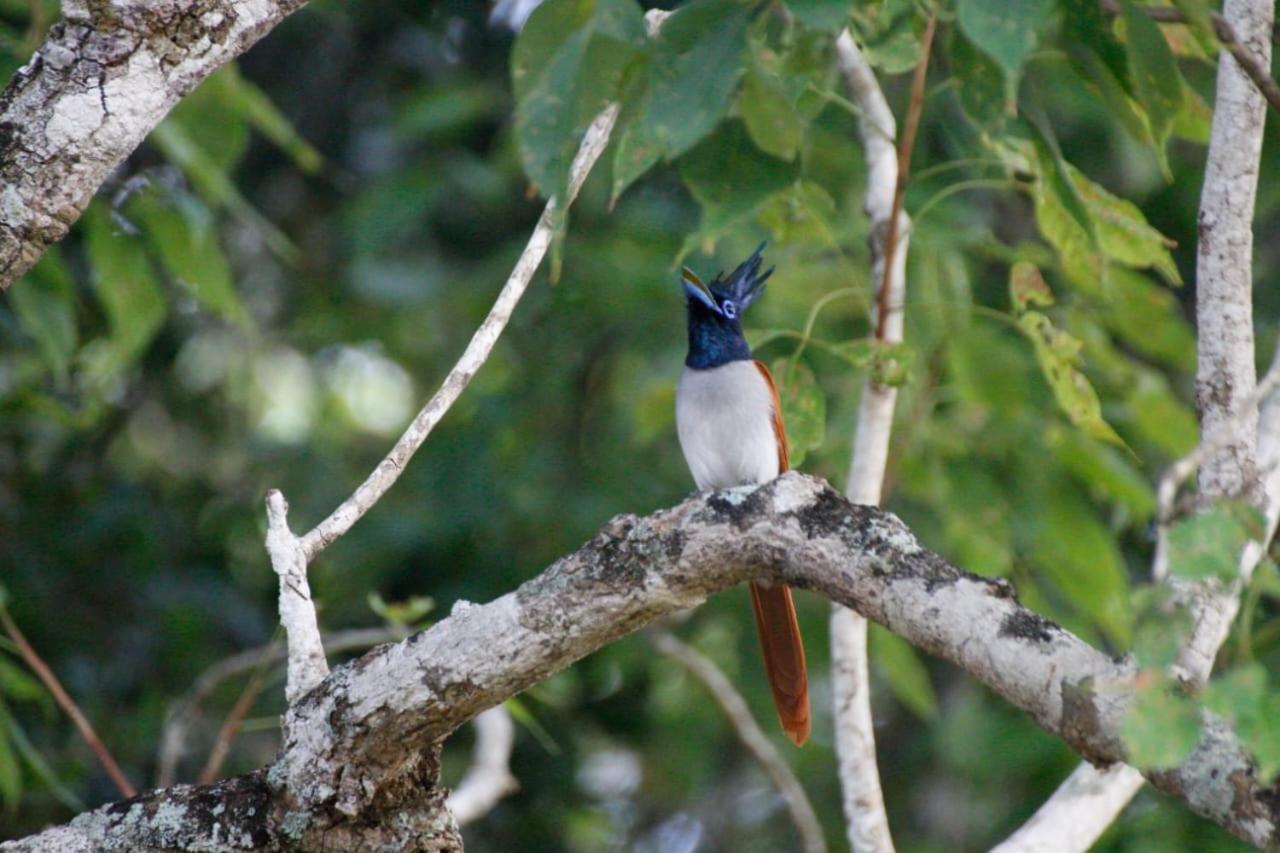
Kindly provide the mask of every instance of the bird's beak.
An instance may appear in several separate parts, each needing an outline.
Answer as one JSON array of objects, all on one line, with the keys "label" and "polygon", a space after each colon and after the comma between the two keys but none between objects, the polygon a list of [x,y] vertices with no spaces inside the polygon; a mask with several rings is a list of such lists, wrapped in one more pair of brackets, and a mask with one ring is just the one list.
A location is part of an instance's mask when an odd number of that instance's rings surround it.
[{"label": "bird's beak", "polygon": [[682,282],[684,291],[689,298],[699,301],[710,310],[717,314],[722,313],[719,307],[711,296],[701,279],[686,266],[682,271]]}]

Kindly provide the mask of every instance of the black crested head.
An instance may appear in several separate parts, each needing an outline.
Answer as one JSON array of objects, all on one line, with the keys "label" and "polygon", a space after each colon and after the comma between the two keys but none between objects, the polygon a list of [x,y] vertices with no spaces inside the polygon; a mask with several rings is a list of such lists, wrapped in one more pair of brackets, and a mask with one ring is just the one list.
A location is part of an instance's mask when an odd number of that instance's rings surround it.
[{"label": "black crested head", "polygon": [[722,272],[707,286],[691,271],[685,268],[682,277],[688,312],[689,349],[685,364],[692,369],[708,369],[735,361],[751,359],[751,352],[744,337],[740,319],[742,314],[763,292],[764,283],[773,272],[773,267],[761,274],[763,242],[751,256],[726,277]]}]

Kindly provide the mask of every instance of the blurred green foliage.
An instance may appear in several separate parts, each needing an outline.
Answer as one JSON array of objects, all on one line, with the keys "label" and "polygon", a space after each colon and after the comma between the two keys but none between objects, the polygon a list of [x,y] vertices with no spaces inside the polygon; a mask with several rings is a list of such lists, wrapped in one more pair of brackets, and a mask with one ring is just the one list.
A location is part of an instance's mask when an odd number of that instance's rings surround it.
[{"label": "blurred green foliage", "polygon": [[[944,3],[906,206],[912,216],[906,347],[885,351],[869,344],[864,166],[853,114],[835,70],[832,35],[848,24],[879,72],[900,117],[925,18],[920,3],[802,0],[764,5],[715,0],[686,2],[652,40],[630,0],[547,0],[517,38],[476,3],[316,2],[189,96],[111,180],[70,235],[0,302],[0,561],[14,614],[138,784],[151,780],[166,708],[217,660],[272,639],[276,582],[262,549],[264,492],[278,486],[291,498],[295,529],[316,523],[360,482],[466,345],[540,214],[542,196],[560,194],[581,132],[606,100],[623,104],[614,142],[568,217],[557,220],[563,273],[553,287],[540,273],[490,360],[391,493],[311,568],[323,628],[419,622],[433,603],[491,599],[530,577],[619,512],[647,512],[678,500],[691,488],[673,433],[672,400],[685,344],[678,264],[708,273],[735,263],[765,237],[778,274],[749,319],[751,340],[779,378],[797,463],[842,485],[861,382],[869,370],[901,387],[886,496],[922,540],[968,570],[1014,579],[1025,604],[1158,674],[1186,626],[1148,584],[1157,474],[1196,443],[1190,291],[1198,200],[1214,71],[1200,31],[1152,24],[1127,3],[1118,22],[1087,0]],[[467,834],[476,849],[778,850],[794,845],[784,809],[697,684],[634,638],[606,649],[521,696],[514,770],[522,789]],[[1075,763],[1066,748],[972,681],[878,629],[871,637],[881,766],[895,835],[901,850],[979,849],[1025,820]],[[115,796],[105,777],[7,644],[0,644],[0,835],[20,835]],[[1259,569],[1209,697],[1253,745],[1269,773],[1280,764],[1272,731],[1277,692],[1264,676],[1280,656],[1280,582],[1269,564]],[[788,754],[837,848],[843,840],[831,734],[824,601],[801,597],[817,717],[812,745]],[[692,614],[680,631],[728,672],[762,720],[773,718],[742,591],[731,591]],[[1102,841],[1100,850],[1233,849],[1234,841],[1177,806],[1144,791]],[[1131,748],[1159,763],[1185,747],[1197,724],[1171,686],[1153,679],[1131,721]],[[1178,528],[1176,573],[1219,574],[1252,521],[1227,507]],[[0,72],[24,62],[57,12],[55,2],[0,0]],[[270,681],[225,770],[241,772],[272,760],[283,690]],[[227,683],[209,701],[178,775],[190,780],[242,684]],[[1257,233],[1276,228],[1280,178],[1263,169]],[[1280,298],[1258,291],[1259,337],[1273,340]],[[1254,275],[1274,278],[1280,249],[1260,240]],[[467,760],[466,732],[446,749],[446,772],[456,780]],[[1263,162],[1277,162],[1273,132]]]}]

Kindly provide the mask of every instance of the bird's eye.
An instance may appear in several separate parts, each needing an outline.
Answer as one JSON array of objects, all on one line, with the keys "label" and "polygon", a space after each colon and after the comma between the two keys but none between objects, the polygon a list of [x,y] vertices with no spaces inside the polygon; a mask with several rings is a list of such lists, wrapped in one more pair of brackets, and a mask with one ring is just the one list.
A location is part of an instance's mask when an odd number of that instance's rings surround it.
[{"label": "bird's eye", "polygon": [[722,303],[721,308],[723,315],[728,319],[735,319],[737,312],[736,304],[731,300],[726,300]]}]

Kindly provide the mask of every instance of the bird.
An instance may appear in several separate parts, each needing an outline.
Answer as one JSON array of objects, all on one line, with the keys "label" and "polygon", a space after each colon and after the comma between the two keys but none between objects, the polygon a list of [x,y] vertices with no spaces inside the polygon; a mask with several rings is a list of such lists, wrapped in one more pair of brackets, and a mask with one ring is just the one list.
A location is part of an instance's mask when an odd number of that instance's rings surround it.
[{"label": "bird", "polygon": [[[675,396],[676,422],[679,443],[697,488],[703,491],[768,482],[789,469],[788,448],[779,394],[769,369],[754,359],[741,327],[742,313],[760,296],[774,268],[762,272],[764,243],[728,276],[722,272],[708,285],[686,267],[681,277],[686,302],[688,329],[688,352]],[[787,737],[799,747],[811,733],[805,654],[790,587],[756,580],[749,585],[766,670],[779,720]]]}]

